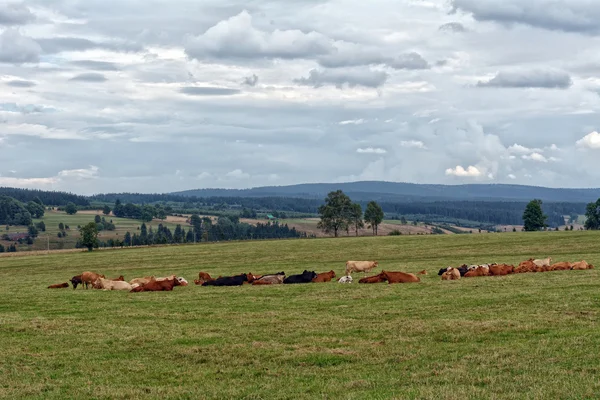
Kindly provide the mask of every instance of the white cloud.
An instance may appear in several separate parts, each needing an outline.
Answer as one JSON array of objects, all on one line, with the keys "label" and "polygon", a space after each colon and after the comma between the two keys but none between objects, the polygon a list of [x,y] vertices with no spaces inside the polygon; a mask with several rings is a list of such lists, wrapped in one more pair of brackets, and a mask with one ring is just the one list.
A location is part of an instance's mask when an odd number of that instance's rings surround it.
[{"label": "white cloud", "polygon": [[548,162],[548,159],[543,155],[539,153],[535,152],[533,153],[528,155],[524,155],[523,154],[522,159],[527,160],[546,163]]},{"label": "white cloud", "polygon": [[517,177],[513,174],[509,174],[507,177],[512,180],[515,180],[516,178]]},{"label": "white cloud", "polygon": [[581,148],[594,149],[594,150],[599,149],[600,149],[600,134],[596,131],[594,131],[585,136],[581,139],[576,142],[576,145]]},{"label": "white cloud", "polygon": [[355,151],[358,153],[365,154],[385,154],[388,152],[384,149],[380,148],[367,147],[369,148],[359,148]]},{"label": "white cloud", "polygon": [[533,150],[518,144],[516,143],[511,146],[508,149],[509,152],[516,153],[524,154],[531,153]]},{"label": "white cloud", "polygon": [[474,166],[468,166],[465,170],[465,168],[459,165],[454,168],[450,168],[446,169],[445,174],[451,176],[464,177],[468,177],[475,178],[483,176],[484,172]]},{"label": "white cloud", "polygon": [[240,169],[235,169],[235,170],[228,172],[225,176],[232,179],[239,180],[251,178],[249,174],[244,172]]},{"label": "white cloud", "polygon": [[97,177],[99,171],[99,167],[92,165],[86,169],[81,169],[63,170],[58,173],[58,177],[62,179],[63,178],[74,178],[80,180],[89,179],[93,179]]},{"label": "white cloud", "polygon": [[425,149],[427,148],[423,142],[418,140],[411,140],[409,141],[401,141],[400,144],[402,147],[413,148]]},{"label": "white cloud", "polygon": [[354,120],[347,120],[339,122],[339,125],[359,125],[363,124],[367,122],[365,119],[358,119]]}]

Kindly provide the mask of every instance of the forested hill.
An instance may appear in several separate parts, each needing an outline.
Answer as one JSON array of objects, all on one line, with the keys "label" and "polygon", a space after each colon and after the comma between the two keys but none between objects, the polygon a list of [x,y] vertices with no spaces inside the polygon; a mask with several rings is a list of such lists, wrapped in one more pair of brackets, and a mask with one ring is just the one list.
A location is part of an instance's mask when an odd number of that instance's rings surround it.
[{"label": "forested hill", "polygon": [[45,205],[52,206],[60,206],[65,205],[71,202],[79,206],[86,206],[90,204],[86,197],[70,193],[55,191],[47,191],[32,189],[25,189],[5,187],[0,187],[0,196],[7,196],[24,203],[38,199]]},{"label": "forested hill", "polygon": [[173,193],[180,196],[201,197],[286,197],[323,199],[330,191],[342,190],[354,200],[371,200],[393,202],[451,200],[476,200],[491,201],[495,200],[512,201],[528,201],[535,198],[550,202],[566,202],[585,203],[595,201],[600,197],[600,188],[588,189],[575,189],[551,188],[517,185],[492,184],[440,185],[400,183],[377,181],[362,181],[364,182],[307,184],[284,186],[269,186],[238,190],[232,189],[199,189]]}]

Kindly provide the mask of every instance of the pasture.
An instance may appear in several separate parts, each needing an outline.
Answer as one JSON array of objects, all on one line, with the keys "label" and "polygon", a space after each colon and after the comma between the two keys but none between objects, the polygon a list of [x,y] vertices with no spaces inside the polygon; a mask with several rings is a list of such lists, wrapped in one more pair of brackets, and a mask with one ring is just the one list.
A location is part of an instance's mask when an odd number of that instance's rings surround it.
[{"label": "pasture", "polygon": [[[467,263],[501,262],[515,264],[528,258],[552,256],[555,261],[583,259],[600,266],[599,232],[543,232],[502,234],[376,237],[223,243],[0,258],[0,397],[14,399],[92,399],[182,398],[195,399],[503,399],[596,398],[600,392],[599,270],[554,272],[441,281],[436,272],[442,267]],[[250,272],[257,274],[284,271],[289,275],[307,269],[323,272],[333,268],[340,277],[347,259],[379,261],[380,269],[410,272],[428,270],[421,283],[398,285],[367,285],[351,284],[326,283],[322,284],[227,287],[176,287],[173,292],[131,293],[73,289],[47,290],[46,285],[63,282],[87,269],[112,277],[123,274],[127,280],[137,276],[178,274],[192,281],[201,270],[214,276]]]}]

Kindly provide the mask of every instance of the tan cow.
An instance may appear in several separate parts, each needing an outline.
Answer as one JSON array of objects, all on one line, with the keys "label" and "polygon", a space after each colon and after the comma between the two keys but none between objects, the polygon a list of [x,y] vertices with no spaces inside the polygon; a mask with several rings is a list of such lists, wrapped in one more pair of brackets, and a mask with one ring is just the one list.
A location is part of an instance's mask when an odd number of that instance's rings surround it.
[{"label": "tan cow", "polygon": [[401,272],[392,272],[382,271],[381,276],[387,280],[388,284],[401,283],[412,283],[421,282],[420,278],[413,274]]},{"label": "tan cow", "polygon": [[451,268],[442,274],[442,280],[459,280],[461,277],[460,272],[459,270],[455,268]]},{"label": "tan cow", "polygon": [[346,276],[350,276],[352,272],[361,272],[365,273],[370,271],[378,266],[378,261],[346,261]]},{"label": "tan cow", "polygon": [[584,259],[583,261],[577,262],[573,264],[572,269],[575,270],[582,270],[593,269],[594,267],[586,262]]},{"label": "tan cow", "polygon": [[532,262],[536,265],[540,267],[546,267],[551,265],[552,259],[551,257],[547,257],[549,258],[541,259],[534,259]]},{"label": "tan cow", "polygon": [[569,262],[560,262],[554,264],[550,267],[550,271],[554,271],[571,270],[573,265]]},{"label": "tan cow", "polygon": [[132,290],[132,285],[126,282],[122,281],[116,281],[100,278],[95,282],[95,287],[105,290],[125,290],[129,291]]},{"label": "tan cow", "polygon": [[489,271],[492,276],[502,276],[515,273],[514,272],[514,266],[510,265],[502,264],[498,265],[494,265],[489,268]]},{"label": "tan cow", "polygon": [[154,276],[150,276],[150,277],[139,278],[135,278],[128,282],[132,285],[137,284],[144,284],[148,283],[153,280],[155,280],[155,278]]},{"label": "tan cow", "polygon": [[87,290],[89,284],[93,286],[96,281],[100,278],[107,278],[103,275],[96,273],[88,271],[85,271],[81,276],[82,284],[84,284]]}]

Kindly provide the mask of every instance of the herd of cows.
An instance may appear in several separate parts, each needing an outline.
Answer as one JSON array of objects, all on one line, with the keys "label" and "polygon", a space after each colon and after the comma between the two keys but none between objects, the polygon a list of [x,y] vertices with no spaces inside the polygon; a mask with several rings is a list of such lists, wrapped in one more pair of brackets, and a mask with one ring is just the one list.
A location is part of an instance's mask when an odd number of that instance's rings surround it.
[{"label": "herd of cows", "polygon": [[[438,275],[444,280],[457,280],[463,278],[491,276],[504,276],[510,274],[592,269],[595,267],[585,261],[575,262],[561,262],[552,264],[552,258],[545,259],[531,259],[521,262],[516,268],[512,265],[502,264],[463,265],[457,268],[449,267],[440,269]],[[78,286],[106,290],[126,290],[132,292],[163,291],[172,291],[175,286],[188,286],[188,281],[182,277],[174,275],[163,277],[150,276],[141,278],[135,278],[126,283],[123,276],[109,280],[104,275],[93,272],[87,271],[70,279],[74,290]],[[231,276],[212,278],[207,272],[199,272],[198,278],[194,280],[195,285],[208,286],[240,286],[246,284],[256,285],[297,284],[330,282],[337,277],[334,271],[319,273],[312,271],[305,270],[300,274],[287,276],[283,271],[274,274],[258,275],[247,273]],[[410,273],[383,271],[376,275],[362,278],[358,283],[369,284],[386,282],[390,284],[401,283],[414,283],[422,281],[417,275],[426,275],[428,271],[424,270],[415,275]],[[347,261],[345,275],[338,280],[339,283],[353,283],[351,273],[367,273],[379,266],[377,261]],[[50,285],[49,289],[69,288],[69,283],[65,282],[60,284]]]}]

